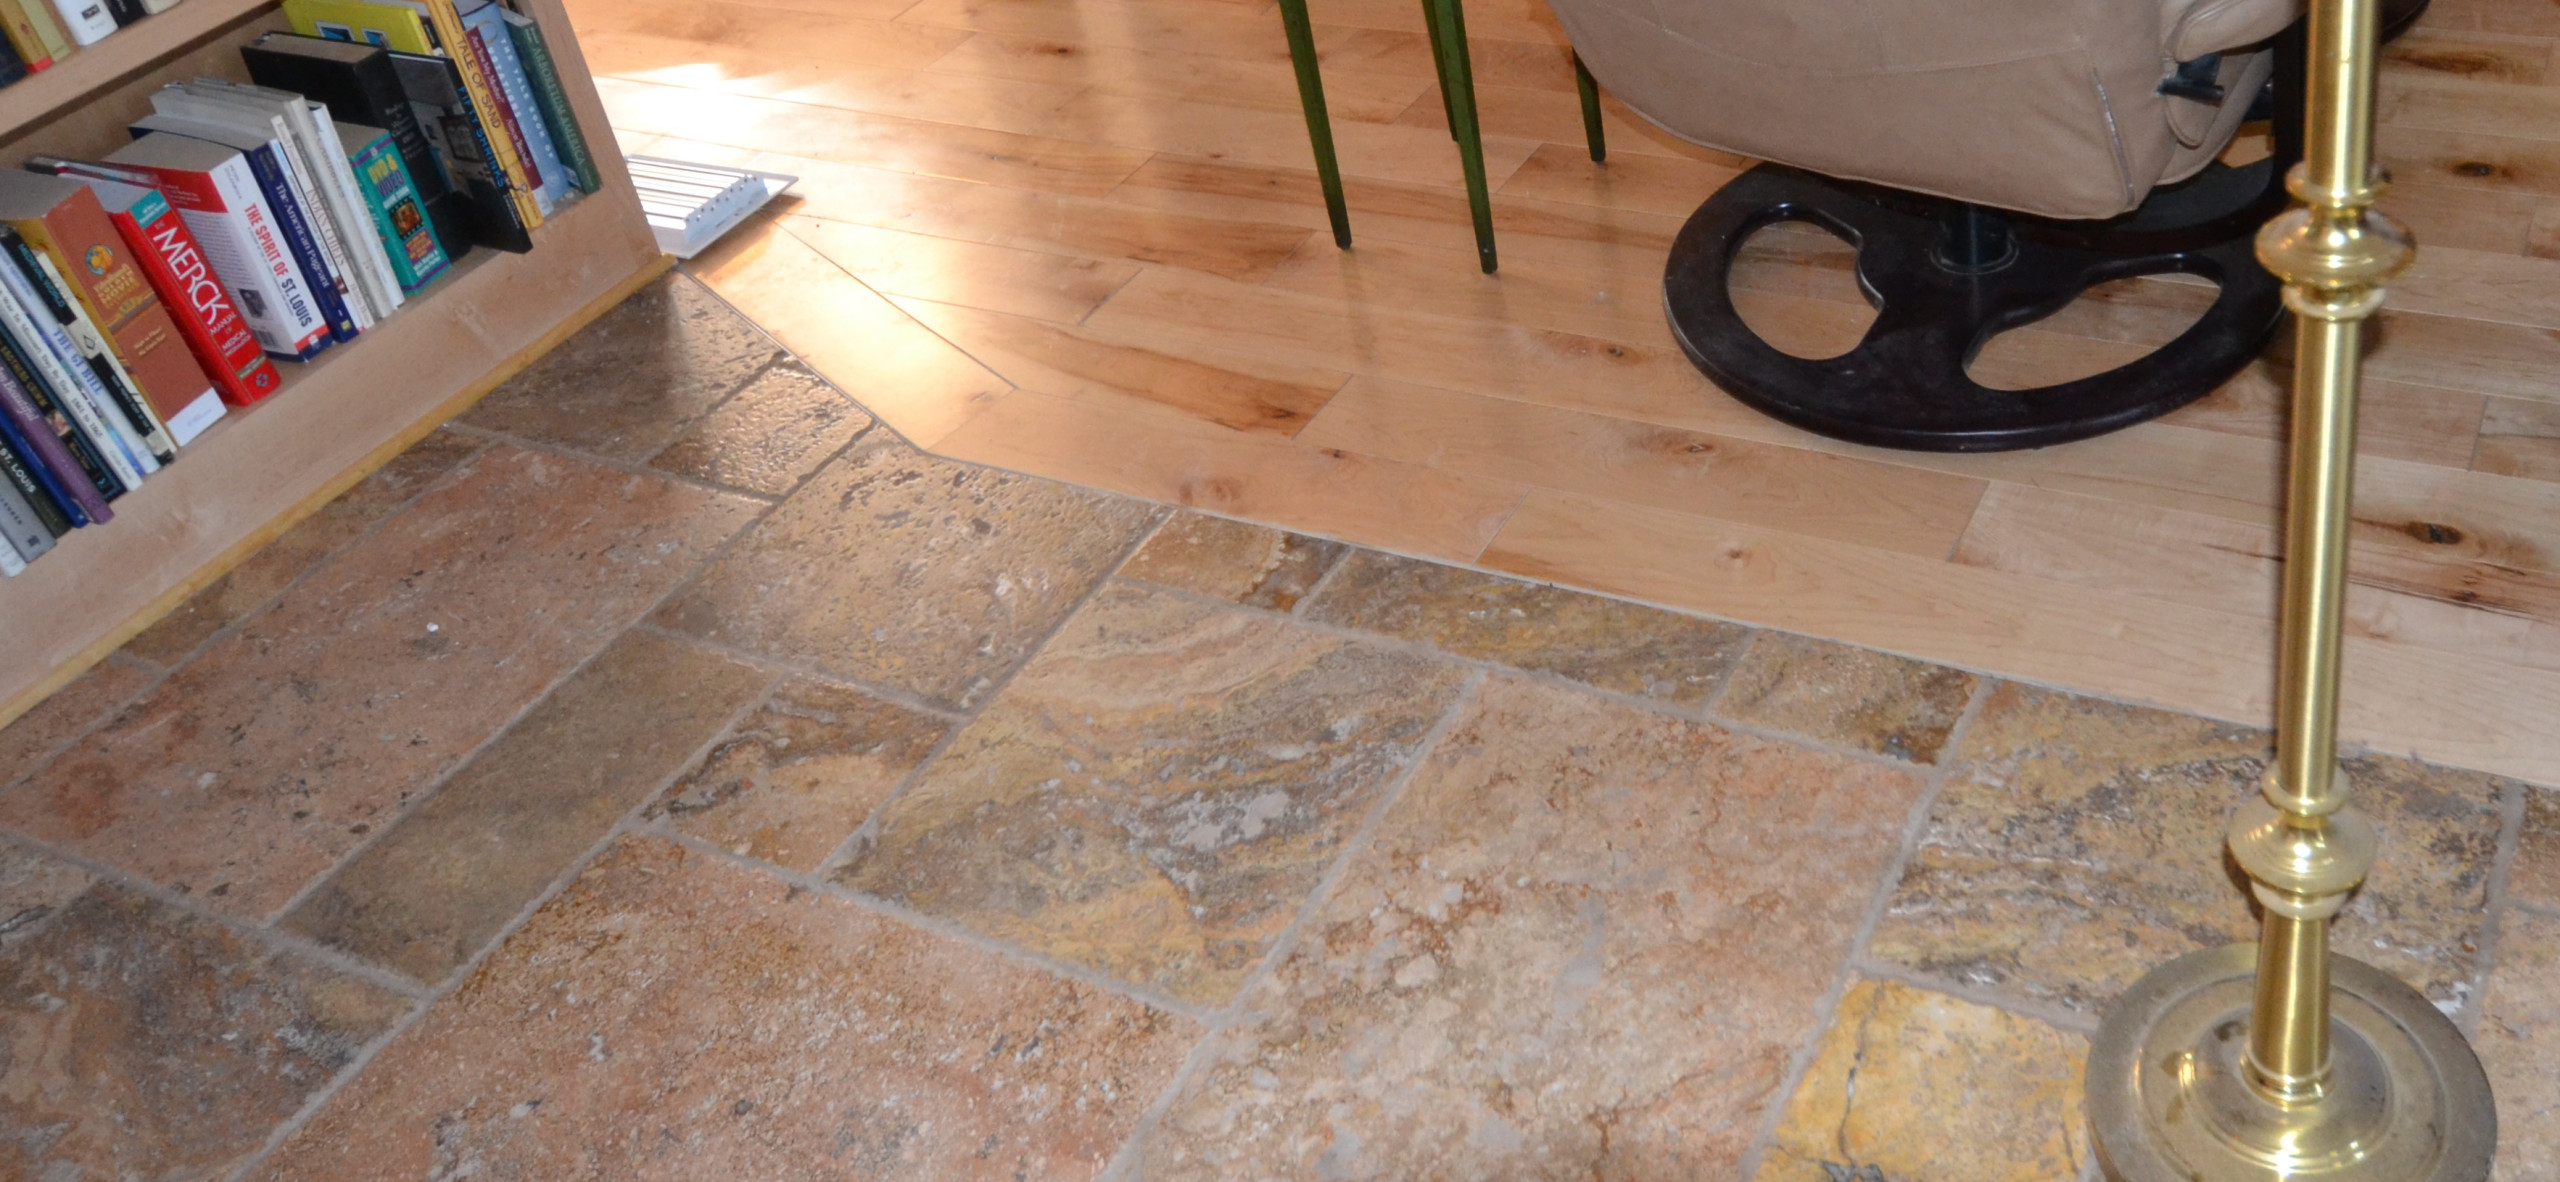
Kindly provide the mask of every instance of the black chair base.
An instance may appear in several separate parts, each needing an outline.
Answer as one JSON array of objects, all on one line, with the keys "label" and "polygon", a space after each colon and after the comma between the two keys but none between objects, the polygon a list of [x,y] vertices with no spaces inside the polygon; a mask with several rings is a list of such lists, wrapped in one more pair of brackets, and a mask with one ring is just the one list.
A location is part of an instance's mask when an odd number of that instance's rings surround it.
[{"label": "black chair base", "polygon": [[[1676,336],[1691,359],[1732,396],[1782,421],[1851,442],[1909,450],[1972,452],[2047,446],[2095,436],[2163,415],[2206,395],[2255,359],[2282,315],[2281,286],[2253,259],[2253,232],[2283,200],[2269,162],[2237,169],[2218,166],[2179,186],[2164,188],[2138,212],[2106,222],[2075,223],[2006,218],[1977,207],[1839,181],[1782,166],[1760,165],[1725,186],[1687,222],[1672,249],[1665,282],[1665,305]],[[2057,313],[2090,287],[2112,280],[2167,273],[2195,274],[2220,284],[2217,300],[2188,331],[2145,357],[2085,379],[2026,390],[1991,390],[1968,377],[1967,366],[1990,337]],[[1880,311],[1860,345],[1835,358],[1806,360],[1777,350],[1744,325],[1731,300],[1727,279],[1739,248],[1759,229],[1786,219],[1821,225],[1855,247],[1858,284]]]}]

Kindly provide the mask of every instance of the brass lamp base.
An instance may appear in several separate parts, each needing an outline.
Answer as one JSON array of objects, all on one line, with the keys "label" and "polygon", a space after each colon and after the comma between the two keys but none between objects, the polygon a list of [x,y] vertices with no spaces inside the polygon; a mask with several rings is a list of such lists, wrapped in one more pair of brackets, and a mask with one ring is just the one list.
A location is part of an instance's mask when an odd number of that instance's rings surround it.
[{"label": "brass lamp base", "polygon": [[2093,1042],[2087,1079],[2092,1132],[2101,1165],[2113,1182],[2278,1182],[2306,1179],[2366,1182],[2485,1182],[2494,1156],[2496,1119],[2486,1075],[2458,1030],[2430,1001],[2385,972],[2343,956],[2331,960],[2331,1074],[2319,1098],[2287,1106],[2268,1100],[2243,1076],[2258,949],[2235,945],[2187,955],[2147,974],[2118,999]]}]

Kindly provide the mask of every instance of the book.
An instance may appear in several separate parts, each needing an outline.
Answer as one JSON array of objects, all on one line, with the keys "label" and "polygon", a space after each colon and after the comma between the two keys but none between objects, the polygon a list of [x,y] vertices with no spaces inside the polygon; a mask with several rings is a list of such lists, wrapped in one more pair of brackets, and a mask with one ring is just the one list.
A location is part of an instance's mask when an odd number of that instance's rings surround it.
[{"label": "book", "polygon": [[31,289],[71,344],[71,353],[61,355],[64,365],[126,444],[145,476],[174,459],[176,444],[158,414],[78,298],[70,281],[51,259],[31,245],[14,227],[0,227],[0,246],[27,277]]},{"label": "book", "polygon": [[[50,472],[67,510],[89,523],[102,522],[112,517],[106,504],[122,495],[125,489],[87,439],[51,399],[10,332],[0,331],[0,392],[0,417],[10,421],[27,445],[25,452],[40,459],[39,472]],[[9,303],[4,295],[0,295],[0,304]]]},{"label": "book", "polygon": [[394,312],[406,299],[399,289],[384,245],[374,231],[373,222],[349,162],[329,122],[327,110],[292,92],[217,79],[198,78],[183,85],[187,96],[231,104],[243,110],[268,116],[316,203],[314,221],[333,263],[354,288],[351,298],[360,298],[366,315],[358,316],[359,328]]},{"label": "book", "polygon": [[502,10],[501,15],[508,27],[551,140],[575,187],[582,193],[595,193],[601,186],[601,178],[538,22],[520,13]]},{"label": "book", "polygon": [[14,229],[0,223],[0,283],[32,322],[33,344],[23,344],[53,399],[91,439],[116,476],[129,489],[136,487],[174,453],[163,430],[107,354],[103,339],[86,320],[62,281]]},{"label": "book", "polygon": [[490,142],[453,61],[439,56],[391,52],[389,58],[420,125],[428,130],[467,200],[470,242],[517,254],[531,250],[530,227],[492,162]]},{"label": "book", "polygon": [[14,46],[4,39],[0,39],[0,87],[8,86],[24,79],[32,72]]},{"label": "book", "polygon": [[75,44],[83,47],[94,44],[115,31],[118,26],[107,10],[104,0],[52,0],[53,8],[70,40]]},{"label": "book", "polygon": [[158,14],[176,6],[181,0],[137,0],[143,11],[148,14]]},{"label": "book", "polygon": [[410,9],[425,17],[428,33],[436,45],[433,51],[453,63],[483,130],[493,172],[504,185],[527,231],[543,225],[544,215],[535,193],[538,184],[523,157],[519,156],[505,122],[505,108],[497,80],[488,71],[483,54],[475,53],[455,0],[380,0],[382,4]]},{"label": "book", "polygon": [[109,15],[119,28],[137,22],[147,15],[139,0],[104,0]]},{"label": "book", "polygon": [[10,47],[29,71],[38,71],[49,68],[53,63],[52,53],[25,10],[16,0],[0,0],[0,34],[4,34]]},{"label": "book", "polygon": [[213,143],[177,135],[153,134],[118,149],[105,159],[108,166],[140,169],[176,209],[263,348],[272,356],[308,361],[334,339],[315,295],[302,277],[243,152]]},{"label": "book", "polygon": [[127,238],[115,224],[93,190],[78,180],[32,172],[0,173],[0,220],[10,224],[68,278],[89,319],[113,346],[115,354],[179,446],[185,445],[225,413],[221,397],[190,349]]},{"label": "book", "polygon": [[297,193],[290,166],[271,130],[246,130],[226,125],[164,115],[152,115],[136,121],[130,128],[138,135],[154,131],[194,138],[238,151],[271,214],[290,266],[324,318],[335,341],[353,340],[361,331],[345,299],[345,289],[335,273]]},{"label": "book", "polygon": [[28,565],[5,535],[6,530],[0,530],[0,578],[13,578],[24,573]]},{"label": "book", "polygon": [[27,161],[28,169],[72,177],[89,187],[129,248],[131,258],[146,275],[202,372],[212,380],[224,403],[248,407],[281,388],[280,376],[187,225],[146,174],[116,170],[111,166],[39,156]]},{"label": "book", "polygon": [[391,50],[424,54],[435,53],[436,46],[419,11],[360,0],[287,0],[282,7],[295,33],[305,36],[347,42],[364,43]]},{"label": "book", "polygon": [[32,375],[28,390],[42,408],[70,424],[72,441],[86,446],[83,458],[93,477],[102,476],[101,491],[112,488],[116,496],[140,486],[145,476],[140,465],[146,459],[99,409],[99,401],[91,398],[87,385],[96,381],[59,325],[53,322],[23,271],[12,262],[0,261],[0,334],[10,339],[13,359]]},{"label": "book", "polygon": [[[344,341],[368,328],[374,320],[352,257],[323,196],[324,187],[283,112],[232,101],[229,95],[199,93],[194,83],[168,85],[150,97],[157,114],[138,121],[137,126],[212,139],[244,151],[260,176],[300,262],[332,317],[333,331]],[[334,309],[327,300],[333,293],[337,299]]]},{"label": "book", "polygon": [[572,189],[534,100],[534,93],[503,18],[504,9],[494,0],[458,0],[456,7],[462,26],[463,36],[486,77],[526,183],[544,217],[549,217]]},{"label": "book", "polygon": [[390,251],[389,257],[403,289],[415,292],[449,269],[449,262],[439,245],[390,136],[381,129],[343,122],[335,126],[358,178],[364,188],[379,231]]},{"label": "book", "polygon": [[0,545],[7,545],[20,559],[29,561],[40,557],[54,547],[56,534],[47,529],[22,490],[12,481],[0,479]]},{"label": "book", "polygon": [[10,6],[23,13],[44,48],[44,52],[58,64],[75,54],[76,48],[63,29],[46,0],[3,0]]},{"label": "book", "polygon": [[40,459],[33,452],[8,416],[0,413],[0,476],[20,491],[41,524],[56,538],[67,533],[84,519]]},{"label": "book", "polygon": [[387,51],[371,44],[269,32],[241,50],[252,80],[263,86],[296,93],[328,106],[334,122],[382,128],[398,151],[408,181],[424,208],[435,245],[447,260],[458,259],[470,249],[468,197],[458,190],[404,91]]}]

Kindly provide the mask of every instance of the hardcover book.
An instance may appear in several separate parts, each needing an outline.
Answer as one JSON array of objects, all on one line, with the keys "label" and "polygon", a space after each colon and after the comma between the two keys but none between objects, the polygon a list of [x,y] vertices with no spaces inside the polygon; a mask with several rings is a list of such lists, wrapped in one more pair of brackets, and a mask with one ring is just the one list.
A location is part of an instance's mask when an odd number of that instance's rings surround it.
[{"label": "hardcover book", "polygon": [[539,25],[529,17],[510,11],[502,11],[551,139],[576,188],[583,193],[595,193],[601,186],[601,179]]},{"label": "hardcover book", "polygon": [[102,491],[111,486],[117,495],[141,486],[148,457],[100,409],[100,400],[92,398],[87,385],[96,381],[59,325],[55,324],[23,272],[13,262],[0,260],[0,334],[9,340],[13,361],[23,365],[32,376],[28,389],[47,413],[69,423],[71,438],[84,446],[95,475],[103,474]]},{"label": "hardcover book", "polygon": [[469,201],[471,242],[519,254],[531,250],[530,227],[492,162],[490,142],[454,63],[444,57],[393,52],[389,58],[420,125],[428,130]]},{"label": "hardcover book", "polygon": [[293,360],[309,360],[332,341],[329,323],[321,314],[317,296],[304,281],[244,154],[221,145],[178,135],[153,134],[118,149],[105,159],[109,166],[140,169],[177,210],[234,301],[234,305],[269,354]]},{"label": "hardcover book", "polygon": [[[11,443],[39,461],[38,472],[52,475],[61,506],[83,523],[104,522],[112,517],[106,503],[123,494],[124,486],[108,469],[83,435],[53,403],[10,333],[0,330],[0,416],[14,433]],[[0,307],[10,304],[5,294],[0,294]]]},{"label": "hardcover book", "polygon": [[4,32],[9,46],[29,71],[40,71],[53,65],[53,55],[24,9],[13,0],[0,0],[0,32]]},{"label": "hardcover book", "polygon": [[39,301],[72,348],[58,355],[90,400],[112,424],[130,451],[153,462],[135,461],[146,476],[174,458],[175,444],[157,413],[79,299],[66,275],[12,227],[0,227],[0,246],[25,276]]},{"label": "hardcover book", "polygon": [[436,246],[449,259],[459,259],[471,246],[468,198],[457,189],[402,87],[387,51],[369,44],[269,32],[241,51],[253,80],[264,86],[295,93],[328,106],[334,122],[383,128],[396,147],[408,181],[425,210]]},{"label": "hardcover book", "polygon": [[66,533],[85,519],[7,414],[0,412],[0,471],[12,486],[19,490],[46,529],[57,537]]},{"label": "hardcover book", "polygon": [[161,302],[145,268],[137,264],[130,245],[89,187],[74,179],[27,172],[0,172],[0,215],[69,278],[90,319],[112,344],[116,355],[180,447],[188,443],[224,413],[221,398]]},{"label": "hardcover book", "polygon": [[[228,105],[251,116],[264,116],[288,153],[312,200],[305,205],[341,278],[350,282],[365,314],[357,317],[360,327],[396,311],[405,298],[398,289],[384,243],[376,235],[357,182],[323,107],[318,107],[297,93],[218,79],[198,78],[183,85],[186,97]],[[174,95],[169,113],[186,114]]]},{"label": "hardcover book", "polygon": [[70,39],[79,46],[89,46],[114,32],[118,26],[108,11],[103,0],[52,0],[53,7]]},{"label": "hardcover book", "polygon": [[335,272],[299,195],[282,147],[268,130],[242,130],[223,125],[165,115],[151,115],[131,125],[137,135],[155,131],[198,139],[239,153],[273,217],[290,262],[338,341],[352,340],[362,331],[347,303],[346,284]]}]

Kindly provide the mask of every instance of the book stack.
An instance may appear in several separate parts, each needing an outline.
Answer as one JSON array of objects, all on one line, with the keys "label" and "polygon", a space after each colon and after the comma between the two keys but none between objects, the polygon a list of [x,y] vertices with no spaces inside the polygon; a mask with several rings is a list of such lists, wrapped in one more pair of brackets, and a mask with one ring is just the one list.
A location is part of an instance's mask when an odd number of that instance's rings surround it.
[{"label": "book stack", "polygon": [[[111,521],[114,501],[138,488],[233,407],[250,407],[283,386],[277,362],[307,362],[393,316],[474,247],[529,252],[535,229],[600,180],[537,25],[494,0],[285,0],[293,32],[266,33],[241,50],[248,79],[193,78],[150,94],[151,112],[130,123],[131,142],[92,161],[39,155],[0,177],[0,575],[18,575],[72,530]],[[15,37],[13,0],[0,0]]]}]

